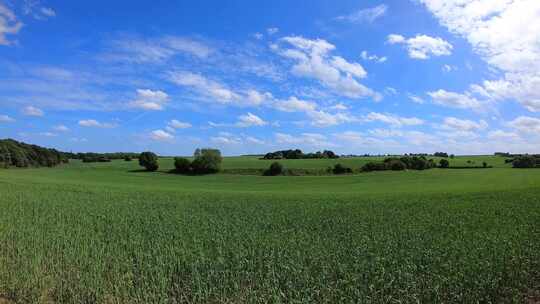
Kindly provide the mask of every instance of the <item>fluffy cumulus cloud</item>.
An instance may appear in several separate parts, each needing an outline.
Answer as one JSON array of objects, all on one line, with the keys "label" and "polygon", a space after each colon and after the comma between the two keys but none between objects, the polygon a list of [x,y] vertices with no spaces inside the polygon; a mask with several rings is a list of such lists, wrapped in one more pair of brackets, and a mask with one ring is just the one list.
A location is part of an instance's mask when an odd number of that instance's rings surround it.
[{"label": "fluffy cumulus cloud", "polygon": [[96,120],[92,119],[88,119],[84,120],[81,120],[78,122],[79,126],[85,127],[100,128],[112,128],[116,127],[116,125],[111,123],[106,123],[100,122]]},{"label": "fluffy cumulus cloud", "polygon": [[434,15],[442,25],[446,27],[452,32],[465,38],[479,55],[490,65],[503,73],[500,79],[485,81],[477,86],[475,91],[483,93],[484,97],[496,100],[515,99],[530,111],[540,111],[540,92],[538,88],[540,84],[540,33],[540,1],[531,0],[420,0]]},{"label": "fluffy cumulus cloud", "polygon": [[291,70],[292,74],[297,76],[317,80],[324,86],[332,90],[335,94],[354,99],[370,97],[376,100],[381,100],[381,94],[378,93],[360,83],[360,79],[364,78],[368,75],[363,67],[358,63],[350,62],[339,56],[331,56],[331,54],[337,47],[323,39],[312,40],[297,36],[282,37],[282,41],[293,48],[281,48],[277,45],[273,45],[273,48],[278,54],[295,62]]},{"label": "fluffy cumulus cloud", "polygon": [[380,18],[386,15],[388,9],[388,5],[382,4],[377,6],[369,8],[361,9],[348,15],[344,15],[336,17],[336,20],[349,22],[354,23],[371,23]]},{"label": "fluffy cumulus cloud", "polygon": [[513,128],[522,133],[536,134],[540,133],[540,119],[538,118],[531,117],[525,116],[520,116],[513,120],[508,123],[509,126]]},{"label": "fluffy cumulus cloud", "polygon": [[15,119],[14,119],[7,115],[0,115],[0,123],[4,123],[15,122]]},{"label": "fluffy cumulus cloud", "polygon": [[145,110],[163,110],[165,105],[169,100],[168,94],[162,91],[158,90],[154,91],[149,89],[137,89],[137,97],[134,101],[130,102],[130,107],[137,108]]},{"label": "fluffy cumulus cloud", "polygon": [[166,142],[170,142],[174,140],[174,136],[171,134],[163,130],[159,129],[150,132],[150,138],[155,141]]},{"label": "fluffy cumulus cloud", "polygon": [[173,130],[180,129],[184,129],[191,128],[192,126],[190,123],[186,122],[182,122],[178,120],[174,119],[172,120],[170,120],[167,125],[169,127],[167,128],[172,128]]},{"label": "fluffy cumulus cloud", "polygon": [[301,100],[293,96],[288,99],[284,100],[276,100],[273,104],[274,108],[280,111],[287,112],[307,112],[314,111],[317,107],[316,103],[309,101]]},{"label": "fluffy cumulus cloud", "polygon": [[415,126],[424,124],[424,121],[418,118],[414,117],[400,117],[395,115],[371,112],[363,119],[368,122],[372,122],[376,121],[391,125],[396,127],[409,126]]},{"label": "fluffy cumulus cloud", "polygon": [[470,120],[461,119],[452,117],[445,118],[441,128],[447,130],[469,131],[468,132],[483,130],[488,127],[488,123],[483,120],[477,122]]},{"label": "fluffy cumulus cloud", "polygon": [[480,101],[475,98],[468,95],[453,92],[449,92],[441,89],[441,90],[430,92],[428,94],[432,99],[433,103],[443,106],[462,109],[479,109],[482,104]]},{"label": "fluffy cumulus cloud", "polygon": [[244,127],[261,126],[267,125],[267,122],[265,121],[261,118],[251,113],[247,113],[247,114],[239,116],[238,119],[238,123],[237,121],[236,126],[240,127]]},{"label": "fluffy cumulus cloud", "polygon": [[31,116],[40,117],[44,116],[44,112],[40,109],[36,107],[32,106],[27,106],[22,109],[22,113],[27,116]]},{"label": "fluffy cumulus cloud", "polygon": [[17,34],[23,26],[23,23],[19,21],[13,11],[6,6],[0,2],[0,45],[9,45],[13,43],[12,41],[8,39],[8,36]]},{"label": "fluffy cumulus cloud", "polygon": [[452,53],[453,46],[448,42],[438,37],[432,37],[425,35],[418,35],[412,38],[408,38],[408,39],[403,36],[395,34],[388,35],[387,42],[390,44],[403,44],[406,48],[408,52],[410,58],[417,59],[428,59],[434,56],[446,56]]},{"label": "fluffy cumulus cloud", "polygon": [[387,57],[384,56],[380,57],[376,55],[372,55],[368,54],[368,52],[364,50],[364,51],[361,52],[361,57],[363,60],[370,61],[374,61],[379,63],[383,63],[387,61]]}]

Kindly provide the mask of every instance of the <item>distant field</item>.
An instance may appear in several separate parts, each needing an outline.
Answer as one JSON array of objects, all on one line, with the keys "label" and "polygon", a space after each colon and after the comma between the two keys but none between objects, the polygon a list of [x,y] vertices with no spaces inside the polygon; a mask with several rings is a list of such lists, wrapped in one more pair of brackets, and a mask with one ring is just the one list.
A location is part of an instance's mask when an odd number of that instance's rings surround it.
[{"label": "distant field", "polygon": [[[359,303],[499,303],[503,302],[526,303],[540,296],[540,169],[517,170],[504,164],[504,158],[474,156],[451,159],[451,166],[480,165],[484,160],[497,168],[482,170],[472,169],[366,173],[346,176],[325,176],[273,177],[221,174],[205,176],[182,176],[165,173],[174,166],[172,159],[161,159],[161,172],[140,172],[136,161],[87,164],[76,162],[58,168],[0,170],[0,303]],[[289,168],[324,168],[337,162],[356,167],[371,159],[356,158],[336,160],[290,160],[282,162]],[[224,159],[224,168],[236,169],[266,168],[270,163],[249,156]]]}]

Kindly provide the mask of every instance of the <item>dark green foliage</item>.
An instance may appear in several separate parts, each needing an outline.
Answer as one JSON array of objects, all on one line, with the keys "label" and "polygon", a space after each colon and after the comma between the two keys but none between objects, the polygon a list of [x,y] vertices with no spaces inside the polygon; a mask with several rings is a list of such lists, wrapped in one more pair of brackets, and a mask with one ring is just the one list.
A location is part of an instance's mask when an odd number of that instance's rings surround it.
[{"label": "dark green foliage", "polygon": [[435,152],[434,155],[436,157],[448,158],[450,156],[447,153],[443,152]]},{"label": "dark green foliage", "polygon": [[175,168],[175,172],[181,174],[190,174],[192,171],[192,165],[191,161],[185,158],[181,157],[176,157],[175,160],[174,164]]},{"label": "dark green foliage", "polygon": [[284,173],[284,170],[283,165],[278,162],[273,162],[267,170],[265,170],[264,175],[267,176],[275,176],[280,175]]},{"label": "dark green foliage", "polygon": [[352,173],[352,169],[348,167],[343,166],[343,165],[338,163],[338,164],[335,165],[332,171],[335,174],[347,174]]},{"label": "dark green foliage", "polygon": [[146,168],[147,171],[156,171],[159,167],[158,161],[158,157],[155,153],[151,152],[144,152],[140,154],[139,159],[139,165]]},{"label": "dark green foliage", "polygon": [[68,160],[64,153],[56,150],[42,147],[35,145],[31,145],[10,139],[3,140],[0,140],[0,167],[8,168],[13,166],[22,168],[27,167],[51,167],[68,162]]},{"label": "dark green foliage", "polygon": [[267,160],[274,159],[336,159],[340,157],[333,152],[334,151],[325,150],[322,152],[319,151],[315,153],[310,153],[304,154],[299,148],[294,150],[285,150],[268,153],[262,158]]},{"label": "dark green foliage", "polygon": [[440,168],[448,168],[449,166],[449,161],[445,159],[441,159],[439,163]]},{"label": "dark green foliage", "polygon": [[483,162],[483,167],[486,168],[488,167],[488,164],[485,162]]},{"label": "dark green foliage", "polygon": [[370,163],[366,163],[361,169],[361,171],[366,172],[378,171],[382,171],[387,170],[386,164],[383,162],[368,162]]},{"label": "dark green foliage", "polygon": [[399,159],[390,159],[392,160],[385,161],[386,166],[389,170],[396,171],[402,171],[407,169],[407,165],[402,161]]},{"label": "dark green foliage", "polygon": [[125,156],[124,159],[124,161],[128,161],[128,162],[133,160],[134,159],[130,156]]},{"label": "dark green foliage", "polygon": [[451,159],[454,159],[455,157],[454,153],[453,155],[452,153],[450,156]]},{"label": "dark green foliage", "polygon": [[514,159],[512,163],[514,169],[515,168],[534,168],[537,166],[537,162],[540,160],[533,156],[527,155],[523,156],[521,156]]},{"label": "dark green foliage", "polygon": [[221,168],[222,157],[220,151],[216,149],[197,149],[194,154],[195,158],[191,164],[193,174],[208,174],[215,173],[219,172]]}]

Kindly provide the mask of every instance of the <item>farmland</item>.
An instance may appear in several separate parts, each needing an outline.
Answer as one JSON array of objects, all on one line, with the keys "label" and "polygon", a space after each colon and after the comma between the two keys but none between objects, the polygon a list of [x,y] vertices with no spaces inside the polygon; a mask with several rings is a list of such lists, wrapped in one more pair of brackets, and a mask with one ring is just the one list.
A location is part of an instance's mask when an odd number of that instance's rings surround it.
[{"label": "farmland", "polygon": [[[167,173],[173,166],[173,159],[160,159],[160,171],[141,172],[136,162],[84,163],[76,161],[55,168],[0,170],[0,303],[135,303],[390,303],[523,302],[539,300],[540,286],[540,169],[511,169],[501,157],[475,156],[452,159],[451,166],[479,165],[486,161],[494,169],[480,169],[379,172],[337,176],[288,176],[268,177],[240,174],[219,174],[203,176],[184,176]],[[282,160],[286,168],[323,169],[338,162],[356,168],[374,158],[352,158],[335,160]],[[272,162],[251,157],[224,158],[223,170],[264,169]]]}]

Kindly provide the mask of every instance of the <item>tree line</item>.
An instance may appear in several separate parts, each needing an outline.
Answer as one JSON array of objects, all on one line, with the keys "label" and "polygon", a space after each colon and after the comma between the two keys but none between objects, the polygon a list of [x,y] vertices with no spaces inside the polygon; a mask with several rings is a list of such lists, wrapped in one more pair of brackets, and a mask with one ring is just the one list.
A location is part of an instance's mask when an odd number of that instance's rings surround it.
[{"label": "tree line", "polygon": [[28,167],[52,167],[63,163],[67,163],[69,159],[63,152],[56,150],[28,144],[11,139],[0,140],[0,167],[6,168],[13,167],[17,167],[21,168]]},{"label": "tree line", "polygon": [[340,157],[332,151],[328,150],[320,151],[313,153],[304,153],[299,149],[291,149],[287,150],[282,150],[268,153],[262,158],[266,160],[279,159],[336,159]]}]

